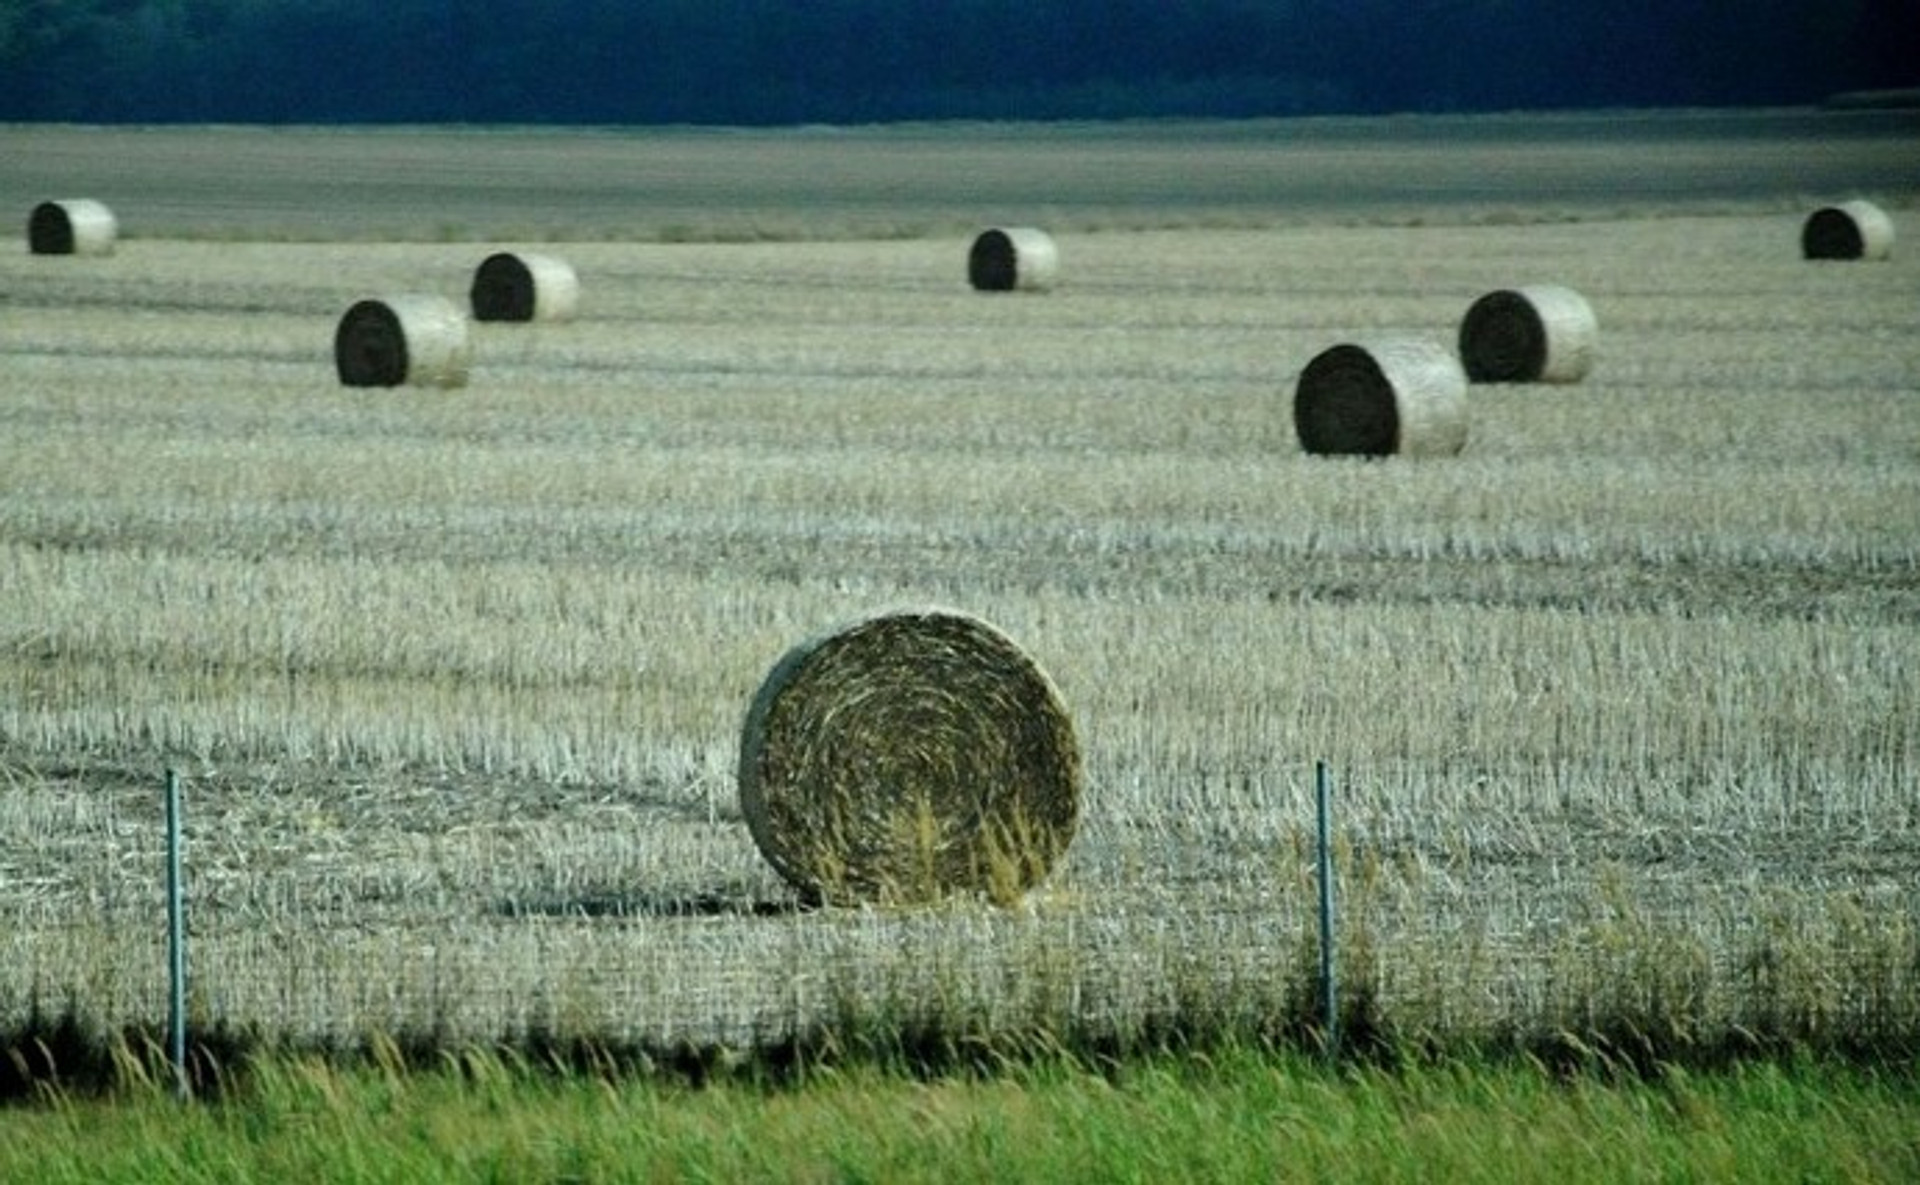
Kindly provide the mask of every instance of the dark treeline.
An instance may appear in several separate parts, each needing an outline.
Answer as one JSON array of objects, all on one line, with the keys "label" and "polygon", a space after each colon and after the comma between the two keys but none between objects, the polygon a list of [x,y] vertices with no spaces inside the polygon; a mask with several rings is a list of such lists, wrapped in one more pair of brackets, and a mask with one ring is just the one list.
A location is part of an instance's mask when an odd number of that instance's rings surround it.
[{"label": "dark treeline", "polygon": [[1581,107],[1806,103],[1838,90],[1911,85],[1920,80],[1920,0],[1669,0],[1645,7],[1562,0],[847,0],[0,0],[0,119],[118,122],[493,122],[767,124],[961,118],[1103,118]]}]

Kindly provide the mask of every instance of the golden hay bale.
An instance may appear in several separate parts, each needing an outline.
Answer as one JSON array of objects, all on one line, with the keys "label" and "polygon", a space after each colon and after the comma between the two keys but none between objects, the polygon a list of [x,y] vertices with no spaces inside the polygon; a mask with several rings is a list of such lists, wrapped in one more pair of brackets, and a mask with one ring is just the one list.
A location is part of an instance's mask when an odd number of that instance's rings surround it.
[{"label": "golden hay bale", "polygon": [[1559,285],[1537,285],[1487,293],[1471,304],[1459,328],[1459,353],[1470,382],[1577,382],[1590,371],[1597,352],[1598,328],[1591,306],[1579,293]]},{"label": "golden hay bale", "polygon": [[1074,729],[1051,680],[1015,643],[993,626],[971,615],[937,608],[904,610],[874,617],[798,645],[778,661],[752,701],[743,729],[738,777],[741,807],[758,848],[785,879],[812,897],[831,902],[923,902],[958,893],[980,893],[1010,903],[1042,880],[1071,842],[1078,817],[1081,769]]},{"label": "golden hay bale", "polygon": [[109,207],[90,198],[43,202],[34,207],[29,217],[28,236],[30,253],[44,255],[107,255],[113,252],[118,232],[118,222]]},{"label": "golden hay bale", "polygon": [[1058,253],[1054,240],[1043,231],[1031,227],[986,230],[977,236],[969,252],[968,270],[970,283],[976,290],[994,292],[1019,290],[1043,291],[1051,287],[1058,275]]},{"label": "golden hay bale", "polygon": [[1441,346],[1425,339],[1408,337],[1336,345],[1315,356],[1298,377],[1294,405],[1295,424],[1303,449],[1314,454],[1437,456],[1454,455],[1463,449],[1467,436],[1466,376],[1459,362]]},{"label": "golden hay bale", "polygon": [[1893,223],[1888,215],[1873,203],[1863,200],[1853,200],[1815,210],[1804,223],[1802,234],[1803,256],[1810,260],[1884,260],[1890,257],[1895,235]]},{"label": "golden hay bale", "polygon": [[463,311],[446,298],[435,295],[402,295],[379,299],[361,300],[349,308],[339,323],[335,337],[335,359],[340,381],[347,386],[395,386],[404,384],[459,388],[467,382],[469,362],[469,322]]},{"label": "golden hay bale", "polygon": [[501,252],[489,256],[477,267],[470,290],[471,314],[476,321],[497,322],[563,321],[571,318],[578,308],[579,286],[576,272],[566,261],[543,254]]}]

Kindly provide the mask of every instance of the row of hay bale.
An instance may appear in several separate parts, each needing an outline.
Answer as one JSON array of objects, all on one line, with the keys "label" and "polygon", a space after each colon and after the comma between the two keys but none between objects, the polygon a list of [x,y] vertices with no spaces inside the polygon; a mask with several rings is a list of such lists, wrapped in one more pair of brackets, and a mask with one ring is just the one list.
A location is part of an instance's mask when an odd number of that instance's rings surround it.
[{"label": "row of hay bale", "polygon": [[475,270],[464,307],[440,294],[407,293],[355,301],[335,327],[334,354],[337,374],[343,385],[358,387],[416,385],[450,388],[466,385],[471,361],[470,321],[520,323],[570,320],[578,311],[580,291],[577,273],[566,260],[547,254],[496,252],[486,257]]},{"label": "row of hay bale", "polygon": [[[1043,291],[1053,287],[1059,273],[1059,255],[1052,237],[1036,227],[994,228],[979,234],[970,249],[968,272],[972,287],[982,291]],[[1803,257],[1810,260],[1885,260],[1890,258],[1895,233],[1892,221],[1882,209],[1867,200],[1853,200],[1815,210],[1803,224],[1801,240]]]},{"label": "row of hay bale", "polygon": [[[348,386],[463,386],[468,379],[471,352],[469,320],[515,322],[570,320],[579,305],[579,278],[567,261],[549,255],[501,252],[487,257],[475,272],[466,311],[439,295],[411,293],[359,300],[347,309],[336,329],[334,351],[339,381]],[[980,291],[1043,291],[1051,286],[1058,269],[1058,249],[1046,232],[1031,228],[993,229],[981,233],[970,247],[968,263],[969,282]]]},{"label": "row of hay bale", "polygon": [[[1321,455],[1442,456],[1459,454],[1467,440],[1469,383],[1580,382],[1593,367],[1598,352],[1598,325],[1591,306],[1577,291],[1561,285],[1540,284],[1486,293],[1471,304],[1459,325],[1456,354],[1431,340],[1411,336],[1336,345],[1317,354],[1301,372],[1295,388],[1294,417],[1299,442],[1307,452]],[[1868,201],[1852,201],[1817,209],[1803,225],[1802,250],[1808,260],[1884,260],[1890,257],[1895,230],[1886,213]]]},{"label": "row of hay bale", "polygon": [[[465,310],[439,294],[410,292],[358,300],[347,309],[335,328],[334,357],[338,379],[346,386],[465,386],[471,365],[470,322],[564,321],[575,316],[581,293],[577,274],[567,261],[547,254],[498,252],[485,258],[474,273]],[[992,229],[978,235],[967,258],[970,283],[980,291],[1045,291],[1057,275],[1058,251],[1050,236],[1034,228]],[[29,217],[29,251],[49,255],[111,255],[117,235],[117,220],[104,204],[88,199],[40,203]]]},{"label": "row of hay bale", "polygon": [[[1043,291],[1053,286],[1059,271],[1058,247],[1046,232],[1034,227],[990,228],[976,237],[968,253],[968,280],[980,291]],[[1854,200],[1819,208],[1804,221],[1801,238],[1802,255],[1809,260],[1884,260],[1890,257],[1895,237],[1894,223],[1883,210],[1868,200]],[[118,238],[118,219],[104,203],[84,198],[40,202],[31,212],[28,224],[29,252],[42,255],[110,255]]]},{"label": "row of hay bale", "polygon": [[[1296,431],[1304,451],[1320,455],[1443,456],[1459,454],[1468,440],[1468,383],[1577,383],[1591,370],[1598,352],[1598,325],[1591,306],[1577,291],[1561,285],[1541,284],[1486,293],[1471,304],[1459,326],[1456,355],[1434,340],[1401,336],[1367,343],[1340,343],[1317,354],[1302,371],[1296,383],[1294,409]],[[1802,252],[1808,260],[1889,259],[1895,231],[1888,215],[1868,201],[1852,201],[1815,210],[1802,227]]]},{"label": "row of hay bale", "polygon": [[[511,321],[561,319],[572,311],[564,307],[577,298],[577,286],[560,262],[546,257],[501,255],[489,260],[475,280],[473,300],[476,319]],[[1029,227],[992,228],[978,234],[968,254],[968,279],[980,291],[1045,291],[1053,285],[1058,273],[1058,247],[1044,230]],[[27,237],[30,253],[38,255],[111,255],[118,238],[118,219],[106,205],[92,198],[41,202],[29,214]]]},{"label": "row of hay bale", "polygon": [[[1034,227],[992,228],[978,235],[969,250],[968,279],[975,289],[983,291],[1045,291],[1053,286],[1059,275],[1059,254],[1055,242],[1045,231]],[[1888,260],[1896,234],[1890,217],[1871,201],[1855,200],[1816,209],[1804,223],[1801,238],[1803,256],[1810,260]]]},{"label": "row of hay bale", "polygon": [[[467,381],[470,358],[469,320],[487,322],[565,321],[576,315],[580,291],[577,274],[565,260],[546,254],[498,252],[485,257],[473,275],[465,310],[441,295],[412,293],[360,300],[351,305],[337,325],[334,344],[336,370],[342,383],[351,386],[425,385],[456,388]],[[88,198],[39,203],[28,218],[29,252],[44,255],[111,255],[119,232],[116,216],[103,204]]]},{"label": "row of hay bale", "polygon": [[1459,324],[1456,353],[1429,337],[1403,336],[1337,344],[1313,356],[1296,381],[1293,410],[1296,431],[1303,449],[1317,455],[1406,456],[1446,456],[1458,454],[1468,441],[1468,383],[1574,383],[1590,372],[1598,353],[1598,323],[1590,304],[1575,290],[1554,283],[1491,291],[1472,302]]},{"label": "row of hay bale", "polygon": [[[1411,338],[1334,345],[1313,358],[1299,376],[1294,397],[1294,423],[1302,448],[1313,454],[1434,456],[1458,454],[1466,445],[1468,382],[1577,382],[1591,369],[1597,348],[1597,326],[1591,308],[1577,292],[1556,284],[1489,292],[1471,305],[1459,328],[1457,358],[1430,340]],[[334,350],[338,379],[347,386],[464,386],[472,359],[469,321],[556,321],[573,317],[579,298],[579,280],[567,262],[548,255],[497,253],[484,260],[474,275],[466,311],[437,295],[412,293],[356,301],[336,328]],[[983,292],[1047,291],[1059,276],[1059,252],[1050,235],[1036,227],[991,228],[975,237],[968,254],[968,279]],[[1802,250],[1807,259],[1885,259],[1891,255],[1893,223],[1876,205],[1858,200],[1817,209],[1803,225]],[[104,204],[81,199],[40,204],[28,219],[31,250],[45,254],[108,253],[118,224]]]}]

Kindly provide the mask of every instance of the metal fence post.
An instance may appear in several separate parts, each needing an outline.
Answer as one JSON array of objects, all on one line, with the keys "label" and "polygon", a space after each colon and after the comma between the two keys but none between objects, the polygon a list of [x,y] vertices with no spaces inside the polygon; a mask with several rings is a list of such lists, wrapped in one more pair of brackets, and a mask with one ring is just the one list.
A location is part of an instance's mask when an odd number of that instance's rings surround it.
[{"label": "metal fence post", "polygon": [[1336,976],[1333,875],[1331,848],[1331,782],[1327,761],[1321,760],[1316,762],[1317,831],[1320,949],[1319,985],[1322,1004],[1326,1054],[1330,1058],[1337,1058],[1339,1045],[1339,1021]]},{"label": "metal fence post", "polygon": [[186,941],[182,875],[182,849],[180,788],[177,772],[169,767],[165,777],[166,839],[169,982],[169,1051],[175,1075],[176,1093],[184,1100],[191,1092],[186,1062]]}]

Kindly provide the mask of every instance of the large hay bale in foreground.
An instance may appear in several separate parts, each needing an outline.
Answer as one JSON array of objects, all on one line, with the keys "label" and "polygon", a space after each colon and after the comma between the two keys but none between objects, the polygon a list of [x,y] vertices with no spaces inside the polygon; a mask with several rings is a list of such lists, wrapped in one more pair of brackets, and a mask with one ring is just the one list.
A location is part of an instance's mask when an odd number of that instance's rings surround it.
[{"label": "large hay bale in foreground", "polygon": [[1873,203],[1863,200],[1854,200],[1816,210],[1805,222],[1802,233],[1803,256],[1810,260],[1884,260],[1890,257],[1895,235],[1893,223],[1888,215]]},{"label": "large hay bale in foreground", "polygon": [[1441,346],[1424,338],[1387,338],[1367,344],[1342,343],[1317,354],[1303,370],[1296,384],[1293,418],[1302,447],[1309,453],[1331,455],[1367,455],[1442,456],[1460,453],[1467,439],[1466,377],[1460,363]]},{"label": "large hay bale in foreground", "polygon": [[468,319],[463,310],[442,296],[410,294],[360,301],[351,306],[339,322],[335,337],[335,359],[340,381],[347,386],[429,385],[449,388],[463,386],[467,382],[470,355]]},{"label": "large hay bale in foreground", "polygon": [[1597,354],[1598,328],[1591,306],[1577,291],[1557,285],[1536,285],[1487,293],[1471,304],[1459,328],[1459,353],[1468,378],[1474,382],[1577,382],[1589,372]]},{"label": "large hay bale in foreground", "polygon": [[41,202],[29,215],[28,236],[30,253],[41,255],[108,255],[114,250],[118,232],[117,219],[107,206],[90,198]]},{"label": "large hay bale in foreground", "polygon": [[469,293],[473,320],[487,322],[563,321],[572,317],[578,308],[579,286],[576,272],[566,261],[544,254],[499,252],[489,256],[477,267]]},{"label": "large hay bale in foreground", "polygon": [[778,661],[752,701],[743,729],[738,777],[741,807],[759,850],[788,881],[813,898],[833,902],[924,902],[953,894],[982,893],[1005,904],[1041,882],[1071,841],[1078,818],[1081,769],[1074,729],[1051,680],[1010,638],[977,617],[942,609],[917,609],[877,616],[797,646]]},{"label": "large hay bale in foreground", "polygon": [[969,252],[968,269],[970,283],[977,290],[990,292],[1013,291],[1044,291],[1052,286],[1058,275],[1058,251],[1052,238],[1042,230],[1031,228],[988,229],[977,236]]}]

